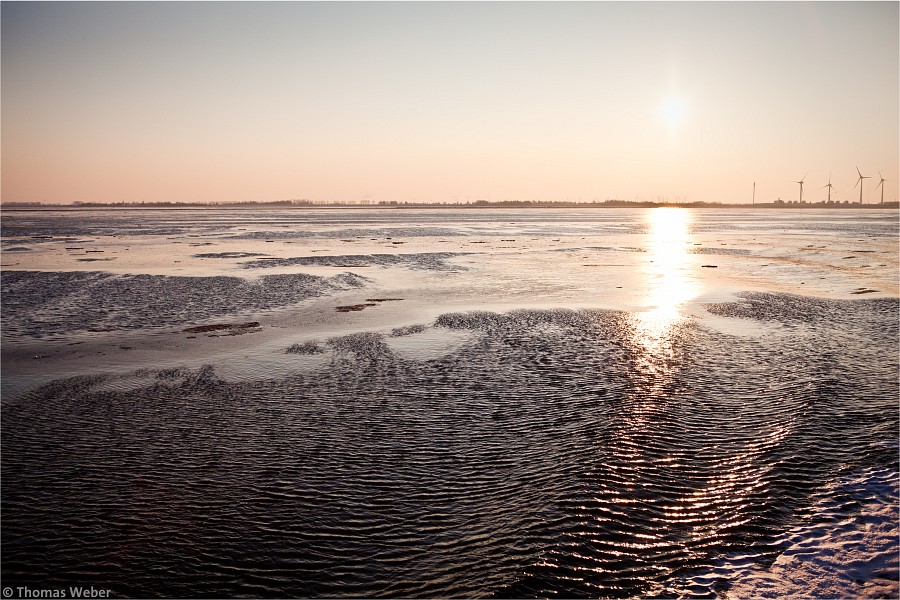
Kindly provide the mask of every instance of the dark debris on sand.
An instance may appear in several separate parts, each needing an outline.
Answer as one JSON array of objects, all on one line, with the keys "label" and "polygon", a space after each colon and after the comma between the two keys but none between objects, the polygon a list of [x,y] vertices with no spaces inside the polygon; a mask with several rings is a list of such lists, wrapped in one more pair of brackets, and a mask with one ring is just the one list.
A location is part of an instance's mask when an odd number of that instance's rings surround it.
[{"label": "dark debris on sand", "polygon": [[259,331],[260,327],[260,322],[252,321],[254,322],[238,323],[214,324],[191,327],[184,329],[183,332],[190,333],[205,333],[221,331],[227,331],[226,335],[237,335],[248,332],[251,330]]},{"label": "dark debris on sand", "polygon": [[376,306],[376,303],[362,303],[360,304],[339,306],[335,308],[336,312],[354,312],[361,311],[368,307]]},{"label": "dark debris on sand", "polygon": [[267,256],[263,253],[232,251],[225,251],[227,252],[201,253],[192,255],[193,258],[217,258],[224,259],[245,258],[261,256]]}]

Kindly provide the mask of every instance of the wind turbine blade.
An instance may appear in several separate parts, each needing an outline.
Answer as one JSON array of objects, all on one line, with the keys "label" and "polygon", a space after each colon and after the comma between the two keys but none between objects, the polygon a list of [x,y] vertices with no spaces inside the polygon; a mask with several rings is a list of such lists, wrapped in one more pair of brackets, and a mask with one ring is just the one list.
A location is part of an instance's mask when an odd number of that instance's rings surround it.
[{"label": "wind turbine blade", "polygon": [[859,170],[857,165],[857,171],[860,178],[864,177],[862,176],[860,171]]}]

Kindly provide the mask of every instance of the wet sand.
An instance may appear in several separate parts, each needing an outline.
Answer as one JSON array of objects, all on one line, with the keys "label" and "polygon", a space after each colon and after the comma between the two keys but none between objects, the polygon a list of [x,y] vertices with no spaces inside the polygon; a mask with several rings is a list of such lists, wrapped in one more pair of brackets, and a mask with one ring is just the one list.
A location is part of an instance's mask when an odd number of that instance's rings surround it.
[{"label": "wet sand", "polygon": [[[111,330],[132,326],[151,332],[189,320],[200,321],[243,312],[289,309],[312,295],[340,292],[328,278],[349,278],[341,284],[364,286],[357,298],[377,294],[405,298],[403,312],[424,310],[431,317],[458,308],[587,306],[637,311],[652,309],[654,285],[674,270],[679,284],[693,288],[683,311],[703,313],[703,304],[729,298],[737,291],[774,291],[840,299],[864,293],[887,298],[898,296],[895,213],[838,216],[823,210],[818,223],[805,213],[797,224],[773,210],[771,220],[739,211],[693,211],[702,219],[659,252],[646,223],[632,215],[613,210],[614,218],[598,219],[595,211],[548,211],[555,220],[534,222],[534,213],[494,211],[475,220],[470,214],[453,226],[383,224],[384,219],[447,219],[447,214],[424,215],[417,211],[327,211],[324,225],[295,211],[266,214],[264,231],[256,231],[239,216],[224,224],[205,222],[202,211],[175,224],[167,222],[165,211],[151,211],[142,230],[127,226],[142,219],[140,211],[125,211],[128,221],[116,227],[100,228],[90,219],[70,227],[70,214],[24,213],[35,229],[16,224],[17,212],[6,212],[3,231],[20,235],[3,237],[4,252],[20,247],[21,240],[38,241],[28,253],[14,254],[15,263],[4,272],[38,271],[57,274],[41,279],[30,273],[22,285],[69,297],[78,286],[99,296],[73,299],[89,310],[109,297],[136,311],[149,292],[171,297],[171,305],[191,305],[182,315],[163,305],[155,322],[132,314]],[[277,273],[297,278],[326,278],[322,282],[305,281],[299,298],[288,285],[275,292],[281,281],[264,279]],[[60,328],[79,329],[61,306],[59,314],[49,314],[41,337]],[[116,264],[80,264],[79,253],[68,248],[108,253]],[[7,313],[16,311],[15,281],[5,279],[4,286],[10,293],[4,307]],[[381,226],[350,228],[338,225],[358,217],[374,219]],[[653,266],[675,249],[679,264]],[[367,321],[378,320],[385,311],[366,312]],[[315,311],[315,302],[306,302],[297,313]],[[217,252],[195,252],[200,246],[215,245]],[[261,239],[276,242],[259,253]],[[110,224],[127,218],[116,213]],[[20,340],[6,331],[5,341]],[[273,298],[261,301],[260,292]]]}]

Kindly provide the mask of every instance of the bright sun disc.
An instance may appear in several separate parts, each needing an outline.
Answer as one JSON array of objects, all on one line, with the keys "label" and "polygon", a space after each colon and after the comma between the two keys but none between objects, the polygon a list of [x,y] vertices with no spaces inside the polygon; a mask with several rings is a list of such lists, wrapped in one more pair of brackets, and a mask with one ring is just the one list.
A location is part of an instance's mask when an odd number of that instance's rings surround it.
[{"label": "bright sun disc", "polygon": [[663,119],[670,125],[674,125],[681,121],[684,115],[685,109],[685,104],[683,100],[679,98],[672,97],[665,100],[661,105],[660,112]]}]

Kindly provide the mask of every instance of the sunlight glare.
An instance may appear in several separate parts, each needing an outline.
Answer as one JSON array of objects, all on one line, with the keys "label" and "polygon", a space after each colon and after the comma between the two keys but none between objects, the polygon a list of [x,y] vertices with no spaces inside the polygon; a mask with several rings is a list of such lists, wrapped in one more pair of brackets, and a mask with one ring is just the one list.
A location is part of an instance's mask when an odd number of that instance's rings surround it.
[{"label": "sunlight glare", "polygon": [[674,97],[669,97],[660,105],[660,114],[663,119],[668,125],[673,126],[681,122],[684,116],[686,107],[685,103],[682,98]]},{"label": "sunlight glare", "polygon": [[694,296],[696,291],[683,270],[691,263],[691,256],[688,252],[690,212],[683,208],[663,208],[651,209],[648,215],[650,230],[649,250],[651,254],[650,272],[652,279],[648,300],[651,305],[671,311],[676,310],[678,306]]},{"label": "sunlight glare", "polygon": [[693,262],[693,255],[689,253],[689,237],[690,211],[678,208],[656,208],[647,212],[647,223],[649,227],[648,249],[650,256],[645,270],[648,292],[646,300],[648,310],[637,314],[636,332],[642,344],[651,356],[662,357],[671,351],[670,337],[673,326],[684,319],[679,307],[698,294],[697,284],[689,276],[687,270]]}]

